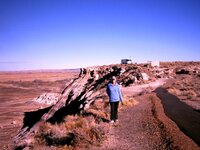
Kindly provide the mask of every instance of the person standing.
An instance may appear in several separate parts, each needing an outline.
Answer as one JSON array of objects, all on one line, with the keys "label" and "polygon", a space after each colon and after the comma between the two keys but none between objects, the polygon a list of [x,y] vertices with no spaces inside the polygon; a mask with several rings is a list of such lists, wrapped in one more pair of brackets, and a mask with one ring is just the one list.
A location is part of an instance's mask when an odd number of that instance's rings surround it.
[{"label": "person standing", "polygon": [[107,86],[106,91],[109,98],[110,108],[111,109],[110,114],[110,121],[111,119],[110,123],[118,122],[118,112],[119,102],[121,101],[123,105],[123,99],[121,90],[119,85],[116,80],[116,77],[114,76],[112,76],[111,81]]}]

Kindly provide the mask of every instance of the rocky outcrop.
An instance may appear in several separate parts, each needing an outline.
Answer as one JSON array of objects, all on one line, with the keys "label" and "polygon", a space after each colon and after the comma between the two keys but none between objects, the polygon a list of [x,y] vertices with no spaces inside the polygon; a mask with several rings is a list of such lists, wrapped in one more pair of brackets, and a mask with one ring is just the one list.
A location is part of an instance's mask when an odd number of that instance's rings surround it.
[{"label": "rocky outcrop", "polygon": [[176,74],[189,74],[189,70],[185,69],[177,69],[176,72]]},{"label": "rocky outcrop", "polygon": [[43,94],[32,100],[32,102],[33,102],[46,105],[52,105],[56,104],[56,101],[57,103],[61,95],[62,94],[57,93],[43,93]]}]

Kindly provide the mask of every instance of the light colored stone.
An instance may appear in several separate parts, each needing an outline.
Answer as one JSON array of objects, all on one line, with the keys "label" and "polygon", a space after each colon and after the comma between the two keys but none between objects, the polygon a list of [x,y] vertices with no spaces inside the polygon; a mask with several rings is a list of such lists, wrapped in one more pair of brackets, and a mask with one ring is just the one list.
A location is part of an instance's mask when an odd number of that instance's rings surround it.
[{"label": "light colored stone", "polygon": [[16,121],[12,121],[12,123],[10,124],[16,125],[18,123]]},{"label": "light colored stone", "polygon": [[144,81],[148,81],[149,79],[149,75],[148,77],[147,73],[141,73]]}]

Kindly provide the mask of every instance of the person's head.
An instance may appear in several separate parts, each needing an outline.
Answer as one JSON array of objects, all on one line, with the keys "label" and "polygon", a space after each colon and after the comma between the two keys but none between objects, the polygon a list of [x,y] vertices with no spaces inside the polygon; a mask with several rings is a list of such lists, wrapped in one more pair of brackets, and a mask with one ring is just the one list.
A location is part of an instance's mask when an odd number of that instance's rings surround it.
[{"label": "person's head", "polygon": [[112,84],[115,84],[116,82],[116,77],[114,76],[112,76],[111,81]]}]

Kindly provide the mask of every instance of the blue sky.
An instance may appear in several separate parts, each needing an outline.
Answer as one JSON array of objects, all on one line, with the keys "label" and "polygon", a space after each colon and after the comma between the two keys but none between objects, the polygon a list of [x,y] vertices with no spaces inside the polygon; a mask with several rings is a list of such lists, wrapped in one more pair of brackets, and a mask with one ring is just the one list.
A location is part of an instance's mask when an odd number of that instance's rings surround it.
[{"label": "blue sky", "polygon": [[170,61],[200,61],[200,0],[0,0],[0,70],[19,70],[42,69],[58,69],[75,68],[88,66],[110,64],[115,63],[119,63],[121,58],[132,58],[133,61],[142,62],[151,60]]}]

